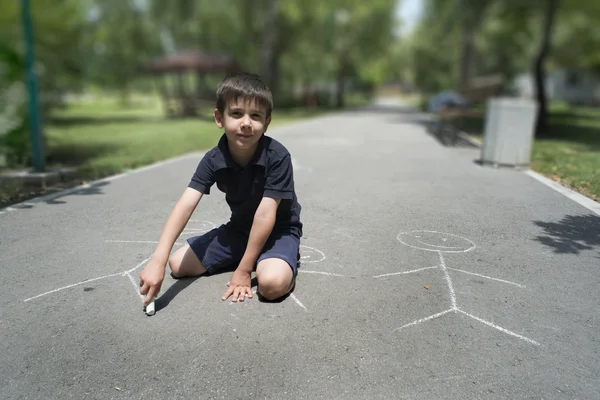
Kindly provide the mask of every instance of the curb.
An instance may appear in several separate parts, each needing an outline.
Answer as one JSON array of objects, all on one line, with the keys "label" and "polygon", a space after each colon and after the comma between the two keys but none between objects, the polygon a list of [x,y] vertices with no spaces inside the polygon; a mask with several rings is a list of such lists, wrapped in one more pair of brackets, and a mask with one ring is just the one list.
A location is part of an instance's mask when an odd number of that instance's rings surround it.
[{"label": "curb", "polygon": [[584,207],[588,209],[596,214],[600,216],[600,203],[597,202],[573,190],[568,188],[563,185],[552,180],[530,169],[524,172],[525,173],[543,184],[560,193]]},{"label": "curb", "polygon": [[[529,168],[521,169],[521,171],[543,184],[560,193],[573,201],[586,208],[598,215],[600,215],[600,203],[599,203],[584,195],[548,178],[541,174]],[[459,130],[459,136],[464,140],[479,148],[483,145],[483,143],[467,134]]]},{"label": "curb", "polygon": [[48,201],[83,190],[88,189],[102,183],[109,182],[120,178],[137,174],[154,168],[184,160],[193,157],[202,157],[207,151],[197,152],[198,151],[186,153],[166,160],[160,161],[127,171],[88,182],[87,183],[53,193],[32,198],[9,206],[4,208],[0,209],[0,215],[5,213],[22,209],[26,209],[35,204]]}]

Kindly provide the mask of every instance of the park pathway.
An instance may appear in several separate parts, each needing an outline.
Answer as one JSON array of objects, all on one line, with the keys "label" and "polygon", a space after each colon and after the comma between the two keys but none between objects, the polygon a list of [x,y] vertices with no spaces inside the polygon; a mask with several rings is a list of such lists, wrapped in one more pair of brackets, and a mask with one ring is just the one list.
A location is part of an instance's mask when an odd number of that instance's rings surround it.
[{"label": "park pathway", "polygon": [[[600,385],[600,217],[522,172],[478,166],[478,150],[469,146],[447,147],[427,132],[427,117],[388,103],[363,109],[337,113],[268,131],[293,153],[296,185],[304,224],[301,271],[294,294],[279,303],[262,303],[255,298],[240,304],[220,301],[229,274],[176,281],[167,275],[154,317],[144,315],[137,289],[139,270],[152,252],[167,215],[188,182],[202,152],[5,210],[0,215],[0,397],[4,399],[72,398],[267,399],[448,399],[597,398]],[[225,222],[229,213],[217,188],[200,205],[179,241]]]}]

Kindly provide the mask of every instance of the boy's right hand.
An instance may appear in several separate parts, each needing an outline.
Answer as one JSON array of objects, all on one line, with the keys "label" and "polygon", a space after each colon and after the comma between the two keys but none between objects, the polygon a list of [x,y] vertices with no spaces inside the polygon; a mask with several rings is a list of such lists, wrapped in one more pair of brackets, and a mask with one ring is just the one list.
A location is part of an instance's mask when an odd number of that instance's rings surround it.
[{"label": "boy's right hand", "polygon": [[144,306],[147,306],[160,291],[165,274],[166,266],[152,258],[140,273],[140,293],[146,296],[144,300]]}]

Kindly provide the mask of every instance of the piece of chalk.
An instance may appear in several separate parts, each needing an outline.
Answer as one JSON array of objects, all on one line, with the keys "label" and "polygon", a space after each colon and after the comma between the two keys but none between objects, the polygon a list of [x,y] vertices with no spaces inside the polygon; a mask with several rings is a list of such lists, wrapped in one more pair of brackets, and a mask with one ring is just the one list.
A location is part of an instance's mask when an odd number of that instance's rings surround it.
[{"label": "piece of chalk", "polygon": [[144,312],[147,314],[145,315],[151,316],[155,314],[155,304],[154,300],[146,306],[144,310]]}]

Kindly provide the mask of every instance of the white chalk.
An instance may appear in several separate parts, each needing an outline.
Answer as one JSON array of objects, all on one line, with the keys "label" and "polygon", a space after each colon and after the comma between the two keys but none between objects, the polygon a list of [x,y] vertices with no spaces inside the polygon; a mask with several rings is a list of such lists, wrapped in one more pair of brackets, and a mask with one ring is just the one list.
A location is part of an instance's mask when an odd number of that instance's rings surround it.
[{"label": "white chalk", "polygon": [[155,314],[155,301],[154,299],[144,308],[144,313],[145,311],[146,315],[151,316]]}]

